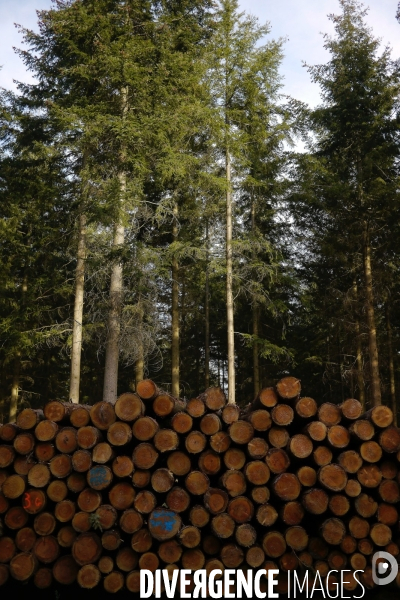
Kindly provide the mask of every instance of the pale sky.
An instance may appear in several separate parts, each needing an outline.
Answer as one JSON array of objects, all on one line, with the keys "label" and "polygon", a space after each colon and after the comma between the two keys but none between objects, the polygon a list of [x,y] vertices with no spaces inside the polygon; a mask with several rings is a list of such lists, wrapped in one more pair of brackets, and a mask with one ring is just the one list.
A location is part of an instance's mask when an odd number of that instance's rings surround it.
[{"label": "pale sky", "polygon": [[[303,61],[312,64],[325,63],[329,56],[323,47],[323,41],[321,33],[332,32],[332,26],[326,14],[339,12],[339,4],[337,0],[241,0],[241,9],[258,17],[261,22],[269,21],[272,28],[271,36],[276,38],[281,37],[287,38],[284,48],[285,56],[281,71],[284,78],[284,93],[311,105],[317,104],[319,100],[319,91],[317,86],[311,83],[307,70],[302,65]],[[23,64],[13,51],[12,46],[21,47],[21,37],[14,26],[15,22],[32,29],[37,29],[36,9],[48,9],[51,5],[51,0],[0,0],[0,37],[1,41],[0,60],[0,86],[10,89],[15,87],[13,80],[32,81],[32,75],[26,72]],[[400,25],[395,18],[398,0],[371,0],[365,4],[370,7],[368,22],[372,28],[375,36],[381,38],[384,45],[389,44],[393,50],[393,58],[400,58]]]}]

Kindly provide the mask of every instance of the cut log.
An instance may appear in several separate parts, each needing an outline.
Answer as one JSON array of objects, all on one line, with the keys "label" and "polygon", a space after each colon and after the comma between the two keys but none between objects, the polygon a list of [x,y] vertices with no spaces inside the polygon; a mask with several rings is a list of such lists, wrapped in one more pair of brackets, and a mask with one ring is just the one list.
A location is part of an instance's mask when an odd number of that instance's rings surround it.
[{"label": "cut log", "polygon": [[203,416],[200,421],[200,429],[202,433],[208,436],[213,435],[222,429],[222,424],[220,418],[214,413],[210,413]]},{"label": "cut log", "polygon": [[272,421],[271,416],[268,410],[261,409],[248,413],[250,414],[246,417],[253,427],[255,431],[259,431],[264,432],[270,429],[272,425]]},{"label": "cut log", "polygon": [[357,540],[350,535],[346,535],[343,539],[340,545],[340,550],[346,554],[352,554],[356,551],[357,547]]},{"label": "cut log", "polygon": [[325,540],[320,537],[310,537],[308,545],[308,550],[312,557],[316,560],[321,560],[325,559],[328,555],[329,551],[329,547],[325,541]]},{"label": "cut log", "polygon": [[67,555],[59,558],[54,565],[52,569],[53,576],[55,580],[59,583],[63,585],[71,585],[76,579],[79,568],[74,559],[71,555]]},{"label": "cut log", "polygon": [[184,402],[179,401],[169,394],[164,393],[158,395],[153,401],[152,407],[155,414],[160,418],[164,418],[180,411],[184,410],[185,406]]},{"label": "cut log", "polygon": [[259,404],[267,408],[273,408],[278,402],[278,397],[276,392],[273,387],[268,387],[262,389],[259,393],[256,399],[255,404]]},{"label": "cut log", "polygon": [[80,511],[73,516],[71,524],[75,532],[80,533],[84,533],[89,531],[92,528],[90,514],[82,511]]},{"label": "cut log", "polygon": [[70,456],[66,454],[58,454],[53,457],[50,461],[49,466],[50,471],[53,477],[61,479],[67,477],[71,473],[72,469],[72,461]]},{"label": "cut log", "polygon": [[287,525],[291,526],[300,524],[304,517],[305,513],[303,506],[297,501],[292,501],[284,504],[280,512],[280,517],[283,522]]},{"label": "cut log", "polygon": [[286,543],[293,551],[298,552],[305,550],[307,547],[309,539],[308,535],[306,531],[303,527],[297,525],[288,528],[285,533],[285,539]]},{"label": "cut log", "polygon": [[[0,493],[0,514],[4,514],[9,508],[9,504],[10,504],[7,498],[5,498],[3,494]],[[1,489],[1,485],[0,487]]]},{"label": "cut log", "polygon": [[186,490],[178,486],[174,486],[168,493],[166,497],[166,504],[168,508],[178,513],[184,512],[189,508],[190,502],[190,497]]},{"label": "cut log", "polygon": [[39,589],[46,589],[52,586],[53,580],[52,569],[45,567],[40,567],[36,572],[34,576],[33,582],[35,586]]},{"label": "cut log", "polygon": [[314,468],[310,467],[311,466],[304,465],[297,470],[296,474],[299,480],[301,485],[305,487],[312,487],[315,485],[317,478],[317,474]]},{"label": "cut log", "polygon": [[112,557],[105,555],[99,559],[98,564],[99,571],[103,574],[109,574],[114,568],[114,561]]},{"label": "cut log", "polygon": [[95,490],[101,491],[107,488],[111,485],[113,479],[113,475],[112,471],[109,466],[101,465],[97,465],[89,470],[87,474],[87,482],[90,487]]},{"label": "cut log", "polygon": [[45,564],[49,564],[53,562],[58,558],[60,551],[60,547],[56,538],[50,535],[41,537],[37,540],[33,549],[33,552],[35,556],[41,563]]},{"label": "cut log", "polygon": [[20,429],[15,423],[6,423],[8,424],[0,425],[0,440],[6,443],[8,443],[12,442],[18,433],[19,433]]},{"label": "cut log", "polygon": [[80,510],[87,512],[94,512],[101,505],[102,497],[100,493],[90,488],[85,488],[78,496],[77,501],[78,507],[79,505]]},{"label": "cut log", "polygon": [[126,423],[119,421],[117,421],[111,425],[107,431],[107,439],[110,444],[115,447],[119,447],[128,444],[132,438],[132,430],[130,426]]},{"label": "cut log", "polygon": [[140,592],[140,571],[134,570],[129,573],[126,577],[126,582],[125,580],[126,587],[128,591],[137,594]]},{"label": "cut log", "polygon": [[172,487],[174,483],[174,476],[172,472],[164,468],[160,468],[155,471],[152,475],[151,480],[151,485],[155,492],[160,493],[164,493],[169,491]]},{"label": "cut log", "polygon": [[198,505],[194,505],[191,509],[189,515],[189,520],[191,524],[195,526],[200,528],[205,527],[209,523],[210,519],[210,513],[206,510],[204,506]]},{"label": "cut log", "polygon": [[193,495],[204,495],[210,486],[209,479],[206,474],[205,474],[200,471],[191,471],[187,476],[185,480],[185,486],[189,493]]},{"label": "cut log", "polygon": [[388,427],[381,432],[379,436],[379,444],[385,452],[390,453],[394,453],[399,451],[400,447],[400,429],[396,427],[392,426]]},{"label": "cut log", "polygon": [[79,586],[84,589],[92,589],[96,587],[100,582],[101,578],[101,574],[97,566],[93,564],[87,564],[80,569],[77,574],[77,581]]},{"label": "cut log", "polygon": [[8,563],[13,557],[16,553],[17,548],[14,540],[10,537],[6,536],[2,536],[0,539],[0,563]]},{"label": "cut log", "polygon": [[306,434],[314,441],[321,442],[326,438],[327,432],[327,426],[320,421],[313,421],[307,425],[305,429]]},{"label": "cut log", "polygon": [[[118,549],[123,541],[120,532],[116,529],[111,529],[104,532],[101,537],[101,546],[106,550],[112,552],[118,550]],[[132,540],[133,538],[136,534],[133,535]]]},{"label": "cut log", "polygon": [[350,474],[354,474],[358,472],[358,471],[362,466],[363,462],[361,457],[359,453],[353,450],[348,450],[338,455],[338,463],[346,472]]},{"label": "cut log", "polygon": [[355,571],[357,570],[364,571],[367,565],[367,561],[364,554],[359,553],[355,553],[350,556],[350,564],[351,568]]},{"label": "cut log", "polygon": [[374,551],[374,547],[370,539],[364,538],[366,539],[359,540],[357,544],[357,547],[359,551],[363,554],[367,556],[371,555]]},{"label": "cut log", "polygon": [[360,454],[363,459],[367,462],[372,463],[376,463],[381,459],[382,455],[382,449],[378,443],[374,441],[368,441],[360,444]]},{"label": "cut log", "polygon": [[347,556],[338,550],[334,550],[328,554],[328,564],[330,568],[330,569],[338,571],[344,570],[347,564]]},{"label": "cut log", "polygon": [[173,511],[160,508],[153,511],[150,516],[148,522],[149,532],[153,538],[159,541],[164,541],[172,538],[180,531],[182,523],[180,516]]},{"label": "cut log", "polygon": [[90,422],[90,405],[79,405],[73,407],[72,411],[69,418],[71,425],[77,429],[87,426]]},{"label": "cut log", "polygon": [[239,470],[243,468],[246,462],[246,456],[244,452],[240,448],[232,447],[227,450],[224,454],[223,458],[225,465],[228,469],[232,469]]},{"label": "cut log", "polygon": [[397,508],[389,504],[383,503],[379,503],[377,513],[377,521],[386,525],[391,526],[395,525],[399,520],[399,514]]},{"label": "cut log", "polygon": [[246,553],[246,562],[250,567],[254,568],[258,568],[264,563],[265,559],[265,554],[263,550],[260,546],[254,545],[248,549]]},{"label": "cut log", "polygon": [[227,432],[222,431],[215,434],[209,438],[210,447],[216,452],[221,453],[225,452],[229,448],[231,444],[231,438]]},{"label": "cut log", "polygon": [[331,545],[339,545],[342,541],[346,533],[346,528],[343,522],[339,518],[334,517],[326,520],[321,526],[320,530],[322,536],[327,543]]},{"label": "cut log", "polygon": [[328,441],[332,447],[341,449],[347,447],[350,442],[350,435],[348,429],[347,429],[341,425],[335,425],[328,428],[327,437]]},{"label": "cut log", "polygon": [[68,548],[72,546],[77,536],[76,532],[72,526],[63,526],[58,532],[57,536],[57,540],[60,546],[64,548]]},{"label": "cut log", "polygon": [[153,381],[149,379],[145,379],[137,383],[136,388],[136,392],[140,397],[143,401],[149,401],[155,398],[160,392],[156,385]]},{"label": "cut log", "polygon": [[230,403],[232,404],[227,404],[222,410],[221,417],[223,421],[226,425],[231,425],[232,423],[237,421],[240,417],[240,409],[238,405],[234,404]]},{"label": "cut log", "polygon": [[307,512],[316,515],[323,514],[327,510],[329,501],[329,497],[325,491],[321,489],[317,488],[312,488],[303,493],[301,501],[303,505]]},{"label": "cut log", "polygon": [[186,526],[182,528],[180,532],[178,537],[181,544],[186,548],[192,549],[198,547],[201,541],[201,534],[200,529],[195,526],[191,525],[190,526]]},{"label": "cut log", "polygon": [[296,398],[299,396],[301,389],[301,385],[300,380],[294,377],[290,376],[281,379],[276,386],[276,390],[279,395],[282,399],[286,399],[291,400]]},{"label": "cut log", "polygon": [[397,504],[400,500],[400,494],[399,485],[395,480],[384,479],[380,484],[378,490],[379,495],[383,502],[391,504]]},{"label": "cut log", "polygon": [[110,490],[108,494],[110,504],[118,510],[125,510],[131,507],[135,499],[136,493],[132,486],[127,482],[121,482],[114,485]]},{"label": "cut log", "polygon": [[155,434],[159,431],[159,426],[156,420],[148,416],[141,416],[133,423],[132,430],[133,434],[137,440],[142,441],[148,441],[154,438]]},{"label": "cut log", "polygon": [[133,534],[131,540],[131,546],[134,551],[140,553],[148,552],[151,548],[153,543],[153,539],[148,529],[143,528]]},{"label": "cut log", "polygon": [[179,444],[179,438],[177,434],[174,430],[170,429],[161,429],[155,434],[153,442],[155,447],[159,452],[163,453],[169,451],[175,450]]},{"label": "cut log", "polygon": [[350,508],[350,503],[348,499],[345,495],[340,494],[336,494],[330,497],[329,504],[329,508],[333,515],[339,517],[343,516],[349,512]]},{"label": "cut log", "polygon": [[254,429],[251,423],[243,420],[239,420],[229,425],[229,435],[232,441],[238,444],[248,444],[254,436]]},{"label": "cut log", "polygon": [[309,437],[303,434],[295,434],[290,440],[288,447],[289,452],[297,459],[304,459],[310,456],[313,451],[313,444]]},{"label": "cut log", "polygon": [[25,527],[18,530],[15,537],[15,542],[16,546],[20,551],[24,552],[28,552],[32,550],[36,542],[37,537],[35,531],[30,527]]},{"label": "cut log", "polygon": [[51,475],[49,468],[44,463],[40,463],[34,465],[30,470],[27,476],[27,480],[30,485],[36,488],[41,488],[45,487],[49,483]]},{"label": "cut log", "polygon": [[253,526],[247,523],[245,523],[238,526],[235,531],[235,538],[237,543],[241,546],[245,548],[249,548],[255,544],[257,537],[257,533]]},{"label": "cut log", "polygon": [[296,500],[300,494],[301,489],[301,485],[298,479],[295,474],[289,473],[282,473],[274,478],[272,482],[272,487],[275,494],[277,496],[282,500],[286,502]]},{"label": "cut log", "polygon": [[133,509],[126,509],[122,514],[120,518],[119,525],[122,531],[131,535],[141,529],[143,525],[143,519],[142,515]]},{"label": "cut log", "polygon": [[204,552],[209,555],[214,555],[219,554],[219,553],[221,549],[221,543],[220,539],[216,536],[214,535],[206,535],[203,540],[202,543],[202,547]]},{"label": "cut log", "polygon": [[385,546],[391,542],[392,538],[392,532],[390,528],[386,525],[381,523],[377,523],[372,526],[370,532],[370,537],[375,544],[380,547]]},{"label": "cut log", "polygon": [[232,536],[234,532],[235,528],[235,522],[229,514],[225,513],[221,513],[214,516],[211,521],[211,528],[214,534],[219,538],[226,539]]},{"label": "cut log", "polygon": [[199,455],[198,462],[198,466],[201,471],[207,475],[216,475],[220,471],[221,467],[221,459],[219,455],[212,450],[206,450]]},{"label": "cut log", "polygon": [[116,420],[116,416],[114,406],[109,402],[102,401],[93,405],[90,411],[90,417],[93,425],[102,431],[106,431]]},{"label": "cut log", "polygon": [[34,515],[38,513],[46,507],[46,496],[44,492],[39,489],[31,488],[26,491],[23,496],[22,505],[25,511],[29,514]]},{"label": "cut log", "polygon": [[315,400],[309,397],[304,397],[297,400],[295,404],[295,411],[298,416],[305,419],[309,419],[313,417],[317,414],[318,407]]},{"label": "cut log", "polygon": [[284,536],[280,532],[276,531],[272,531],[265,534],[262,541],[262,546],[265,553],[267,557],[274,558],[278,558],[285,553],[287,548]]},{"label": "cut log", "polygon": [[55,518],[52,513],[46,512],[42,512],[35,517],[33,525],[34,530],[36,534],[40,536],[51,535],[54,531],[56,526],[56,522]]},{"label": "cut log", "polygon": [[36,426],[35,431],[35,436],[38,441],[44,442],[48,442],[54,440],[59,430],[58,424],[52,421],[47,420],[43,420]]},{"label": "cut log", "polygon": [[350,497],[354,498],[359,496],[362,490],[360,483],[357,480],[353,479],[349,479],[344,490],[346,494]]},{"label": "cut log", "polygon": [[115,476],[121,478],[128,477],[132,475],[134,469],[133,465],[133,461],[127,456],[122,456],[120,455],[115,458],[112,464],[112,470]]},{"label": "cut log", "polygon": [[206,412],[206,408],[204,403],[202,399],[198,398],[193,398],[187,402],[186,409],[186,410],[191,417],[196,418],[202,417],[205,413]]},{"label": "cut log", "polygon": [[[115,562],[119,570],[125,572],[129,572],[135,569],[138,564],[138,557],[137,553],[132,550],[132,549],[128,547],[124,547],[118,550]],[[150,568],[147,566],[143,568]],[[149,561],[146,562],[149,564]]]},{"label": "cut log", "polygon": [[77,438],[77,433],[75,428],[71,427],[65,427],[56,434],[55,443],[56,447],[59,452],[64,453],[70,454],[74,452],[78,447]]},{"label": "cut log", "polygon": [[380,466],[383,478],[388,479],[393,479],[397,476],[398,472],[398,468],[396,462],[391,460],[385,460],[380,463]]},{"label": "cut log", "polygon": [[375,432],[374,425],[369,420],[365,419],[360,419],[351,424],[349,428],[350,433],[355,437],[362,441],[369,441],[374,436]]},{"label": "cut log", "polygon": [[186,412],[178,412],[171,418],[171,426],[174,431],[179,434],[186,434],[192,429],[193,425],[193,420],[191,416]]},{"label": "cut log", "polygon": [[345,419],[354,420],[359,419],[362,413],[362,404],[356,399],[351,398],[344,401],[340,406],[340,408],[342,415]]},{"label": "cut log", "polygon": [[123,589],[124,583],[124,577],[122,573],[118,571],[113,571],[106,576],[103,581],[103,585],[106,592],[115,594],[116,593]]},{"label": "cut log", "polygon": [[42,410],[38,409],[26,408],[17,414],[16,424],[20,429],[25,430],[30,430],[34,428],[40,421],[44,419],[44,414]]},{"label": "cut log", "polygon": [[50,443],[40,443],[35,445],[34,452],[36,459],[40,462],[49,462],[55,455],[55,446]]},{"label": "cut log", "polygon": [[[264,439],[259,437],[254,437],[247,445],[247,451],[250,457],[254,459],[261,459],[265,457],[268,451],[269,447],[267,443]],[[236,466],[231,468],[237,468]]]},{"label": "cut log", "polygon": [[271,527],[275,523],[278,518],[278,513],[275,508],[275,507],[270,504],[265,504],[258,507],[256,513],[256,519],[259,524],[266,527]]},{"label": "cut log", "polygon": [[111,529],[115,524],[117,520],[118,515],[116,510],[113,506],[104,504],[97,509],[95,513],[95,517],[98,523],[102,530]]},{"label": "cut log", "polygon": [[100,464],[104,464],[113,460],[115,456],[115,452],[111,445],[107,442],[100,442],[93,448],[92,453],[92,458],[93,462]]},{"label": "cut log", "polygon": [[377,465],[373,464],[369,464],[362,467],[357,471],[357,476],[358,480],[363,487],[371,488],[378,487],[381,482],[382,478],[382,474],[380,470]]},{"label": "cut log", "polygon": [[220,387],[210,387],[202,394],[198,397],[202,400],[209,410],[214,411],[218,411],[222,409],[227,403],[225,394]]},{"label": "cut log", "polygon": [[71,492],[78,494],[83,491],[86,486],[86,479],[83,474],[74,472],[70,475],[69,475],[66,481],[67,487]]},{"label": "cut log", "polygon": [[226,568],[231,569],[236,569],[243,563],[244,559],[244,553],[242,549],[235,544],[227,544],[223,546],[220,557],[222,561]]},{"label": "cut log", "polygon": [[75,513],[76,509],[75,503],[68,499],[66,499],[56,504],[54,511],[54,515],[57,520],[63,523],[70,521],[73,517]]},{"label": "cut log", "polygon": [[354,502],[354,506],[358,514],[359,515],[364,518],[369,518],[373,516],[377,512],[378,508],[378,503],[370,496],[364,493],[363,493],[358,496]]},{"label": "cut log", "polygon": [[32,553],[26,552],[21,553],[17,554],[11,559],[9,567],[11,576],[18,581],[24,582],[29,580],[37,569],[38,567],[38,562],[36,558]]},{"label": "cut log", "polygon": [[330,403],[323,403],[318,410],[318,419],[328,427],[331,427],[340,423],[342,415],[340,407],[334,404]]},{"label": "cut log", "polygon": [[35,444],[35,440],[34,436],[30,433],[26,432],[22,432],[17,435],[14,440],[13,445],[15,450],[18,454],[25,455],[29,454],[33,451]]},{"label": "cut log", "polygon": [[380,428],[384,428],[388,427],[392,424],[393,420],[393,412],[388,406],[380,405],[374,407],[369,411],[362,416],[363,419],[367,419],[371,421],[376,426]]},{"label": "cut log", "polygon": [[250,461],[245,465],[244,473],[246,478],[251,484],[259,486],[264,485],[269,481],[270,477],[270,470],[268,466],[265,462],[259,461]]},{"label": "cut log", "polygon": [[6,498],[11,499],[15,499],[20,497],[25,492],[26,486],[26,478],[19,475],[15,474],[9,476],[4,482],[1,489],[2,493]]},{"label": "cut log", "polygon": [[72,460],[72,464],[74,471],[81,473],[87,472],[92,466],[92,457],[91,453],[87,450],[80,449],[74,452],[71,459]]},{"label": "cut log", "polygon": [[361,517],[356,515],[351,518],[349,522],[348,527],[350,534],[356,539],[362,539],[367,537],[370,531],[370,526],[367,520]]},{"label": "cut log", "polygon": [[79,428],[77,431],[77,442],[79,447],[83,449],[88,450],[94,448],[94,446],[102,441],[103,437],[101,433],[98,428],[89,425]]},{"label": "cut log", "polygon": [[285,427],[291,424],[293,420],[294,416],[294,412],[292,408],[288,405],[284,404],[278,404],[273,408],[271,412],[271,416],[272,420],[276,425]]},{"label": "cut log", "polygon": [[185,445],[186,449],[189,454],[197,454],[203,451],[207,444],[207,438],[202,432],[193,430],[189,433],[185,440]]},{"label": "cut log", "polygon": [[335,464],[327,464],[320,469],[318,473],[318,479],[321,484],[327,489],[334,492],[339,492],[345,489],[347,482],[347,475],[343,468],[339,465]]},{"label": "cut log", "polygon": [[25,527],[28,521],[28,515],[22,507],[18,506],[14,506],[9,508],[5,514],[4,519],[4,523],[9,529],[16,530]]},{"label": "cut log", "polygon": [[148,443],[139,443],[134,449],[132,457],[132,460],[135,468],[147,470],[152,468],[155,464],[157,460],[159,455],[155,448],[152,444]]},{"label": "cut log", "polygon": [[62,401],[55,400],[47,403],[44,407],[44,415],[47,420],[53,421],[58,423],[69,418],[69,417],[72,412],[74,405],[69,403],[62,402]]},{"label": "cut log", "polygon": [[333,455],[331,450],[326,446],[318,446],[313,452],[312,454],[315,464],[321,467],[328,465],[332,462]]},{"label": "cut log", "polygon": [[192,571],[196,571],[203,568],[205,563],[205,557],[203,553],[200,549],[194,549],[190,550],[187,550],[183,552],[181,560],[182,567]]},{"label": "cut log", "polygon": [[167,461],[167,467],[174,475],[178,476],[182,476],[187,474],[191,469],[191,462],[189,457],[184,453],[180,451],[174,451],[168,456]]},{"label": "cut log", "polygon": [[221,479],[221,483],[231,497],[234,497],[245,494],[246,490],[246,480],[242,472],[235,470],[231,469],[224,473]]},{"label": "cut log", "polygon": [[134,421],[145,412],[144,404],[138,395],[134,393],[127,392],[118,397],[114,407],[116,416],[122,421],[129,422]]},{"label": "cut log", "polygon": [[32,468],[36,465],[36,461],[33,460],[31,455],[27,456],[19,456],[15,457],[13,464],[15,473],[22,476],[28,475]]},{"label": "cut log", "polygon": [[247,497],[243,496],[239,496],[230,500],[227,508],[227,512],[232,518],[236,523],[240,524],[249,522],[252,518],[254,514],[254,505]]},{"label": "cut log", "polygon": [[147,486],[150,482],[151,476],[151,471],[147,470],[141,470],[137,469],[139,470],[135,470],[132,476],[132,483],[134,487],[143,488]]},{"label": "cut log", "polygon": [[153,493],[148,490],[141,490],[136,496],[134,500],[134,506],[137,511],[142,514],[148,514],[152,512],[156,506],[157,501]]},{"label": "cut log", "polygon": [[229,499],[227,493],[223,490],[216,488],[209,488],[204,496],[204,504],[211,514],[215,515],[226,511]]}]

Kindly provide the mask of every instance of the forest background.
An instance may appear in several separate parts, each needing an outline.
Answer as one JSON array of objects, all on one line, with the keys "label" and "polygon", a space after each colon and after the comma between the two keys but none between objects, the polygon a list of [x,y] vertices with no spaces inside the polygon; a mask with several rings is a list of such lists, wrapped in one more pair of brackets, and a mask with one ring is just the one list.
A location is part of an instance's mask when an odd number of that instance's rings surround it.
[{"label": "forest background", "polygon": [[[92,404],[102,398],[113,401],[118,393],[135,388],[135,383],[146,375],[177,396],[192,397],[211,384],[222,385],[231,400],[243,404],[288,372],[301,378],[305,392],[320,402],[356,397],[367,407],[384,402],[396,408],[396,392],[399,388],[399,122],[400,49],[394,36],[392,52],[378,41],[369,26],[373,20],[357,1],[324,2],[335,14],[314,25],[330,34],[320,37],[321,65],[311,58],[300,74],[285,59],[285,41],[274,33],[285,35],[285,21],[264,26],[231,0],[212,3],[205,0],[168,1],[58,0],[38,13],[40,28],[20,30],[20,56],[28,72],[18,85],[7,81],[1,96],[0,221],[0,422],[15,418],[17,407],[38,406],[55,397]],[[392,10],[393,27],[398,27],[395,3],[384,4]]]}]

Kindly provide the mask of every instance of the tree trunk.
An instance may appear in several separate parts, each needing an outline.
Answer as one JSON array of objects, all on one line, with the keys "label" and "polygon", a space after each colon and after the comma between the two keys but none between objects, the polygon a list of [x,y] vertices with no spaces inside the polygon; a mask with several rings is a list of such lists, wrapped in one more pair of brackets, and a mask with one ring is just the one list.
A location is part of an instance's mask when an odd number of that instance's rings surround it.
[{"label": "tree trunk", "polygon": [[143,336],[143,319],[144,313],[140,297],[138,303],[139,304],[138,319],[138,330],[139,334],[138,347],[138,357],[135,363],[135,390],[137,387],[138,383],[144,379],[144,359]]},{"label": "tree trunk", "polygon": [[[259,355],[259,349],[258,344],[255,340],[259,337],[259,312],[258,305],[255,299],[253,297],[252,315],[252,319],[253,323],[252,332],[254,337],[253,348],[253,387],[254,397],[257,397],[261,389],[260,380]],[[253,236],[255,233],[255,202],[253,197],[251,205],[251,225]],[[255,257],[253,254],[253,261]]]},{"label": "tree trunk", "polygon": [[[121,322],[121,315],[123,296],[123,270],[121,262],[115,262],[112,267],[111,271],[110,292],[110,306],[108,316],[108,332],[106,346],[103,397],[104,401],[115,403],[117,396],[118,372],[119,350],[119,342]],[[114,232],[113,247],[116,251],[123,246],[125,235],[125,228],[123,224],[123,217],[126,189],[126,174],[122,169],[118,174],[119,184],[120,202],[117,219],[114,228]],[[122,109],[122,118],[124,121],[128,108],[128,90],[125,86],[121,91]],[[125,159],[125,149],[122,148],[120,158],[122,165]]]},{"label": "tree trunk", "polygon": [[205,365],[204,369],[205,383],[206,390],[210,384],[210,372],[209,368],[210,356],[210,350],[209,346],[210,334],[209,307],[209,238],[208,221],[206,227],[206,270],[205,293]]},{"label": "tree trunk", "polygon": [[363,372],[363,362],[362,349],[360,329],[360,323],[358,317],[358,287],[355,279],[353,282],[353,293],[356,304],[355,328],[356,340],[356,353],[357,375],[357,381],[359,392],[359,400],[362,405],[364,412],[365,410],[365,386]]},{"label": "tree trunk", "polygon": [[235,359],[234,336],[234,318],[233,295],[233,273],[232,230],[232,201],[231,178],[231,159],[229,149],[226,149],[226,182],[227,186],[226,195],[226,282],[227,337],[228,363],[228,403],[235,403]]},{"label": "tree trunk", "polygon": [[78,240],[77,261],[75,277],[75,290],[74,313],[71,358],[71,369],[69,398],[72,403],[79,403],[80,381],[81,354],[82,346],[82,330],[84,295],[85,260],[86,256],[86,216],[82,212],[79,217],[78,232]]},{"label": "tree trunk", "polygon": [[390,319],[390,312],[389,303],[387,302],[385,307],[386,319],[387,339],[389,359],[390,390],[391,404],[392,409],[394,417],[394,425],[398,426],[397,425],[397,413],[395,381],[394,358],[392,340],[392,331]]},{"label": "tree trunk", "polygon": [[19,354],[14,358],[13,371],[13,377],[11,390],[11,394],[9,416],[9,422],[12,423],[16,421],[18,401],[19,391],[20,372],[21,366],[20,356]]},{"label": "tree trunk", "polygon": [[379,368],[378,350],[376,336],[376,327],[374,309],[373,286],[371,264],[371,249],[368,225],[365,221],[363,234],[364,268],[364,274],[366,301],[366,307],[368,328],[369,346],[370,371],[371,379],[371,402],[373,406],[381,405],[381,396]]},{"label": "tree trunk", "polygon": [[[172,337],[171,348],[172,386],[171,389],[172,395],[179,398],[180,377],[179,368],[179,353],[180,335],[179,312],[179,266],[177,257],[173,255],[172,262],[172,306],[171,333]],[[173,210],[174,218],[172,231],[173,241],[176,241],[178,237],[178,207],[176,203]]]}]

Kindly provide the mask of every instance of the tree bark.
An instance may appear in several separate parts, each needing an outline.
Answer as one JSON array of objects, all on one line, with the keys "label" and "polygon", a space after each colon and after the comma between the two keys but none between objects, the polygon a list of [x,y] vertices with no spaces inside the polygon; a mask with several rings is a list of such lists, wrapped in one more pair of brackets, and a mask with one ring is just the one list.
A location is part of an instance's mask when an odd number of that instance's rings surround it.
[{"label": "tree bark", "polygon": [[390,309],[388,301],[385,308],[386,321],[387,339],[389,359],[389,366],[390,388],[391,405],[393,413],[394,419],[394,425],[397,426],[397,409],[396,398],[395,381],[394,358],[392,340],[392,331],[390,317]]},{"label": "tree bark", "polygon": [[140,297],[138,303],[139,304],[138,319],[139,340],[138,343],[138,357],[135,363],[135,390],[136,390],[138,383],[144,379],[144,359],[143,336],[143,319],[144,313]]},{"label": "tree bark", "polygon": [[16,354],[18,355],[14,358],[13,371],[13,377],[11,390],[11,394],[9,416],[9,422],[11,423],[16,422],[19,391],[20,372],[21,366],[20,354]]},{"label": "tree bark", "polygon": [[[173,396],[179,398],[180,377],[179,368],[179,353],[180,335],[179,312],[179,266],[177,257],[173,255],[172,262],[172,305],[171,334],[172,338],[171,345],[171,365],[172,369],[171,390]],[[175,203],[173,211],[174,218],[173,222],[172,233],[173,241],[176,241],[178,237],[178,205]]]},{"label": "tree bark", "polygon": [[209,368],[210,356],[210,350],[209,346],[210,336],[209,305],[209,236],[208,221],[206,227],[206,270],[205,293],[205,365],[204,369],[205,385],[206,390],[210,384],[210,372]]},{"label": "tree bark", "polygon": [[[259,393],[261,388],[260,379],[259,356],[259,350],[258,343],[255,341],[253,343],[253,385],[254,397],[257,397]],[[252,332],[256,341],[259,335],[259,312],[258,305],[255,299],[253,299],[252,314],[252,319],[253,323]],[[253,236],[255,232],[255,202],[253,197],[251,205],[251,225]],[[253,255],[253,259],[255,258]]]},{"label": "tree bark", "polygon": [[86,216],[82,212],[79,217],[78,226],[78,239],[77,262],[75,276],[75,289],[74,312],[71,358],[71,368],[69,397],[71,402],[75,403],[79,403],[80,382],[81,354],[82,346],[82,330],[84,295],[85,262],[86,254]]},{"label": "tree bark", "polygon": [[370,238],[368,224],[364,222],[363,242],[364,260],[364,274],[366,301],[366,307],[368,328],[369,346],[370,371],[371,381],[371,402],[373,406],[381,405],[381,393],[380,384],[379,365],[378,350],[376,336],[376,326],[374,310],[373,285],[371,265],[371,251]]},{"label": "tree bark", "polygon": [[232,237],[232,200],[231,177],[231,159],[229,150],[227,148],[225,157],[226,161],[226,182],[227,186],[226,195],[226,283],[227,337],[228,361],[228,403],[235,403],[235,358],[234,335],[234,319],[233,296],[233,266]]},{"label": "tree bark", "polygon": [[362,349],[360,329],[360,324],[358,316],[358,287],[355,279],[353,282],[353,293],[356,304],[355,328],[356,340],[356,353],[357,375],[357,381],[359,392],[359,400],[362,405],[364,412],[366,407],[365,404],[365,386],[363,372],[363,362]]},{"label": "tree bark", "polygon": [[[110,307],[108,317],[108,331],[106,347],[103,398],[104,401],[115,403],[117,396],[118,372],[119,350],[119,342],[121,322],[121,315],[123,296],[123,271],[122,264],[117,261],[113,265],[111,270],[110,293]],[[120,204],[117,219],[114,228],[113,248],[117,250],[123,246],[125,235],[125,228],[123,222],[123,217],[126,189],[126,173],[122,169],[118,174],[120,198]],[[124,121],[128,108],[128,90],[125,86],[121,91],[122,109],[122,118]],[[120,158],[122,165],[125,159],[125,149],[123,147]]]}]

